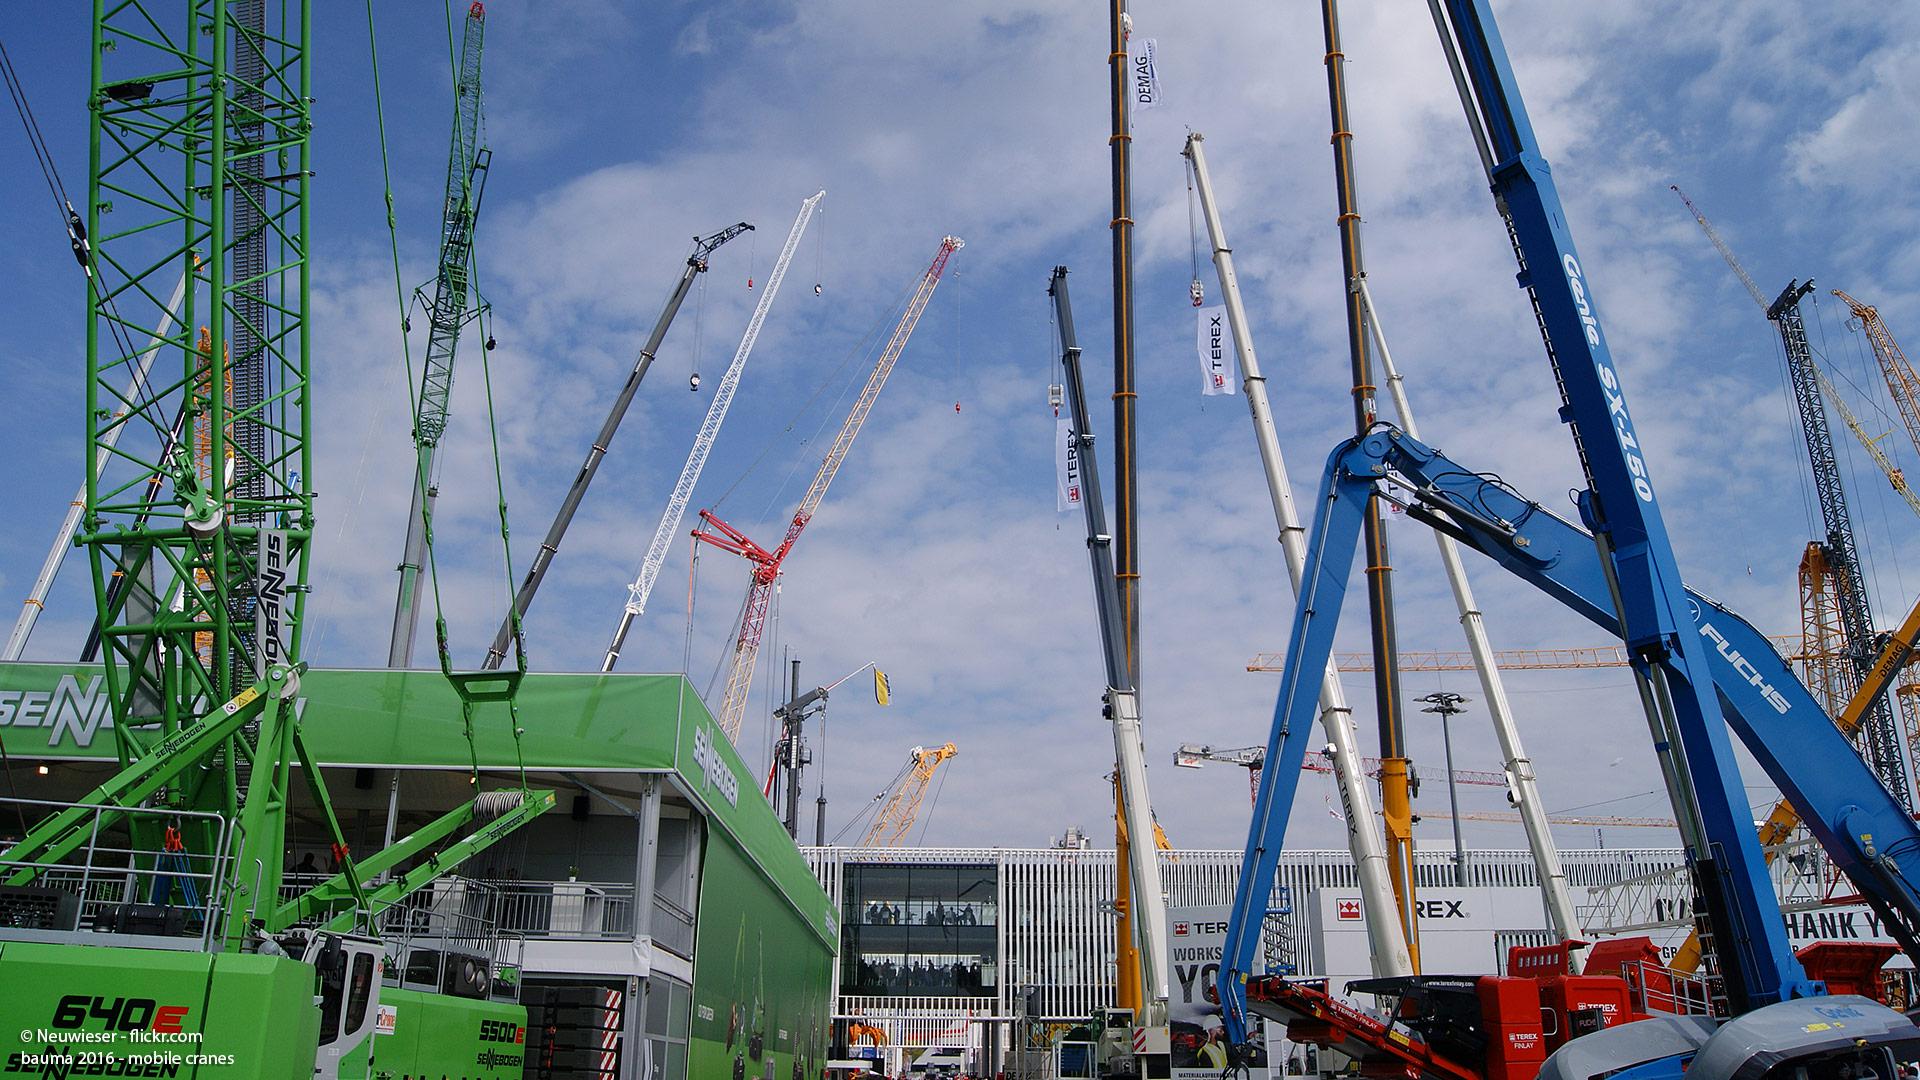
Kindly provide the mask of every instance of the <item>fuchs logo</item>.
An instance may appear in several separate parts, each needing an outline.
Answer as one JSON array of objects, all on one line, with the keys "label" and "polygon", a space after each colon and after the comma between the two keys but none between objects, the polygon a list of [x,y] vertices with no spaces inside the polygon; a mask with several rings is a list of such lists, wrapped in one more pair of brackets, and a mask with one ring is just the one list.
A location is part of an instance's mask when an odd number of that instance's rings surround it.
[{"label": "fuchs logo", "polygon": [[1718,652],[1740,677],[1756,688],[1762,697],[1781,715],[1785,715],[1791,711],[1791,705],[1781,693],[1773,688],[1755,666],[1738,650],[1733,648],[1725,636],[1711,624],[1703,620],[1697,603],[1688,601],[1699,624],[1701,634],[1714,644]]},{"label": "fuchs logo", "polygon": [[[1639,450],[1616,372],[1595,353],[1594,359],[1595,370],[1602,384],[1610,418],[1621,444],[1623,457],[1631,476],[1632,485],[1638,498],[1647,504],[1654,501],[1646,464]],[[1587,344],[1596,350],[1601,345],[1598,324],[1585,290],[1581,269],[1573,255],[1569,253],[1563,257],[1563,266]]]},{"label": "fuchs logo", "polygon": [[730,805],[737,806],[739,781],[715,746],[707,729],[702,727],[696,729],[694,740],[694,761],[701,769],[708,784],[718,788]]}]

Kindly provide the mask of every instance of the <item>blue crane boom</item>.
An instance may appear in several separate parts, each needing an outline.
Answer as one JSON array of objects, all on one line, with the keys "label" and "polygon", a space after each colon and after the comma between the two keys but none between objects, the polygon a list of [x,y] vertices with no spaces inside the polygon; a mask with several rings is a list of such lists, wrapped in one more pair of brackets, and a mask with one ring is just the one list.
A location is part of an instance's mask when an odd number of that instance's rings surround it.
[{"label": "blue crane boom", "polygon": [[[1625,643],[1645,691],[1689,857],[1712,922],[1729,996],[1738,1011],[1820,992],[1793,955],[1753,831],[1750,812],[1709,666],[1715,651],[1697,631],[1619,372],[1553,181],[1540,149],[1487,0],[1435,0],[1432,5],[1450,59],[1457,59],[1462,98],[1520,266],[1518,281],[1530,298],[1563,399],[1561,418],[1570,425],[1587,483],[1577,501],[1592,538],[1602,604]],[[1253,904],[1270,886],[1291,801],[1275,797],[1292,783],[1312,716],[1315,679],[1327,660],[1345,578],[1324,573],[1329,558],[1349,566],[1365,499],[1329,505],[1341,478],[1329,475],[1312,541],[1311,585],[1302,592],[1270,741],[1268,761],[1251,826],[1220,976],[1222,1000],[1244,1032],[1243,980],[1251,974],[1259,922]]]}]

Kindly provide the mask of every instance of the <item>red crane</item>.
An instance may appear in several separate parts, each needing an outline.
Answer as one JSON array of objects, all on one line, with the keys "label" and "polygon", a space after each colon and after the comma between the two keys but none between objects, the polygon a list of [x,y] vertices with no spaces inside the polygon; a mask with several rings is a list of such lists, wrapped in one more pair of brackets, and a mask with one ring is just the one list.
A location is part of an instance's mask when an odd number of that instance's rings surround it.
[{"label": "red crane", "polygon": [[693,531],[693,538],[746,558],[752,565],[750,585],[743,608],[732,663],[717,719],[730,740],[737,743],[772,592],[784,560],[814,515],[933,294],[951,254],[965,244],[958,237],[946,236],[909,303],[794,515],[781,544],[769,552],[706,508],[699,512],[704,528]]}]

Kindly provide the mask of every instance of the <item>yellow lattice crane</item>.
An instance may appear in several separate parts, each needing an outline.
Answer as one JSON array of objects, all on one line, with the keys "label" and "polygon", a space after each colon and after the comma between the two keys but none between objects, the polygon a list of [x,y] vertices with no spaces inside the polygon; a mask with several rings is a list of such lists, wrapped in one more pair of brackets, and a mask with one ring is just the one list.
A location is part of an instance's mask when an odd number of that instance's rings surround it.
[{"label": "yellow lattice crane", "polygon": [[1874,308],[1862,303],[1840,290],[1833,290],[1833,295],[1845,303],[1866,334],[1915,448],[1920,451],[1920,379]]},{"label": "yellow lattice crane", "polygon": [[916,819],[928,786],[943,763],[957,755],[955,743],[949,742],[943,746],[931,749],[915,746],[909,753],[908,763],[887,791],[876,797],[876,801],[886,800],[861,841],[861,847],[895,847],[903,844]]}]

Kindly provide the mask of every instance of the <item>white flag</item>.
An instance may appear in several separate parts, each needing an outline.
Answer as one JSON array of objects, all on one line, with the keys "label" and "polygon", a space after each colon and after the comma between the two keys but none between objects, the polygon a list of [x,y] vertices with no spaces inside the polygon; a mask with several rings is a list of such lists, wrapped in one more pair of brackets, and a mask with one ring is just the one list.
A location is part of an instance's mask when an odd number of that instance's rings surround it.
[{"label": "white flag", "polygon": [[1153,109],[1161,104],[1162,96],[1157,70],[1157,40],[1150,38],[1130,38],[1128,45],[1131,75],[1132,109],[1141,111]]},{"label": "white flag", "polygon": [[1074,436],[1070,419],[1065,416],[1059,416],[1056,423],[1057,511],[1066,512],[1079,508],[1082,500],[1081,480],[1077,441]]},{"label": "white flag", "polygon": [[1234,394],[1231,364],[1227,357],[1229,333],[1225,305],[1213,305],[1197,309],[1197,333],[1196,342],[1203,378],[1203,394],[1209,396]]}]

